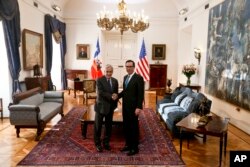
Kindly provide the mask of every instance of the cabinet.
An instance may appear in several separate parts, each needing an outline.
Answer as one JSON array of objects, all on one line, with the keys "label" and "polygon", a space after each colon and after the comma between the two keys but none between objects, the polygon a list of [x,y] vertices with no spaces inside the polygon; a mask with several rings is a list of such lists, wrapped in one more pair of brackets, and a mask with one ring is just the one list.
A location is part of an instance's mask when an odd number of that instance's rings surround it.
[{"label": "cabinet", "polygon": [[167,72],[167,65],[165,64],[150,64],[150,79],[149,86],[150,90],[156,90],[156,94],[159,95],[164,95],[165,93],[166,88]]},{"label": "cabinet", "polygon": [[27,90],[29,90],[37,87],[41,87],[43,91],[44,91],[48,90],[48,86],[49,78],[51,77],[47,77],[47,76],[45,77],[29,77],[25,78],[25,82]]}]

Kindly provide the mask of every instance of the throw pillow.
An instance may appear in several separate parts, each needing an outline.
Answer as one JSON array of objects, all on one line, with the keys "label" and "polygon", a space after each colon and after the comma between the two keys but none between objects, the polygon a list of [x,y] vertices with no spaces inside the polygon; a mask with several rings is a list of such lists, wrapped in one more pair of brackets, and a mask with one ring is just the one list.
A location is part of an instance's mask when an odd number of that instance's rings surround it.
[{"label": "throw pillow", "polygon": [[174,101],[177,96],[183,92],[180,90],[180,87],[177,87],[173,92],[171,96],[171,100]]},{"label": "throw pillow", "polygon": [[193,98],[189,96],[187,96],[181,101],[180,106],[181,107],[186,111],[188,108],[190,104],[193,100]]},{"label": "throw pillow", "polygon": [[187,96],[186,94],[182,93],[180,94],[175,98],[174,103],[177,103],[175,104],[179,105],[183,98]]}]

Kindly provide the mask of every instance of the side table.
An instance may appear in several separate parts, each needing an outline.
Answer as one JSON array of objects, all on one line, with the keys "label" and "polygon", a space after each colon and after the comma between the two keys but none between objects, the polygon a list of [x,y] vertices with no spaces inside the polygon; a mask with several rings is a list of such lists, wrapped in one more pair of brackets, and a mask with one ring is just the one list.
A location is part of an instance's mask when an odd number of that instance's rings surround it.
[{"label": "side table", "polygon": [[[226,156],[227,138],[227,137],[229,118],[226,118],[224,119],[218,116],[214,115],[212,116],[210,121],[203,127],[198,127],[198,125],[197,123],[199,119],[199,116],[193,112],[176,124],[176,126],[180,128],[180,158],[182,155],[182,131],[196,133],[205,135],[204,138],[207,135],[214,136],[220,138],[219,147],[219,166],[221,166],[222,156],[223,148],[224,146],[224,156]],[[189,144],[189,139],[188,141],[188,146]]]}]

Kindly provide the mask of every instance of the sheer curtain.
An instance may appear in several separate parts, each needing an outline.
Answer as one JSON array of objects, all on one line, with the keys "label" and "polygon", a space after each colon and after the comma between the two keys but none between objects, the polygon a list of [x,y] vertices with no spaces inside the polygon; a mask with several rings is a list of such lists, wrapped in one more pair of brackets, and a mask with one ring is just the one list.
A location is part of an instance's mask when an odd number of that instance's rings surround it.
[{"label": "sheer curtain", "polygon": [[57,90],[61,90],[62,89],[61,74],[61,61],[60,46],[54,39],[53,37],[53,52],[52,65],[51,74],[51,78],[53,82],[53,85],[55,85]]},{"label": "sheer curtain", "polygon": [[20,15],[18,1],[16,0],[0,0],[0,18],[2,19],[3,23],[4,37],[7,51],[8,63],[9,70],[12,78],[12,93],[14,93],[20,90],[20,85],[18,80],[20,71],[21,71],[20,58],[19,52],[20,40],[21,33],[20,26]]}]

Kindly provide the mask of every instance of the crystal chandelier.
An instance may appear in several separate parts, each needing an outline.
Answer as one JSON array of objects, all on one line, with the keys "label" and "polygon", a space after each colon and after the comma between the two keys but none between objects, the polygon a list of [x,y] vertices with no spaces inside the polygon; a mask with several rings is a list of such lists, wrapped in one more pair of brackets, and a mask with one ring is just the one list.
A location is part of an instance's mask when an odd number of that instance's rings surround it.
[{"label": "crystal chandelier", "polygon": [[132,17],[129,10],[128,12],[127,9],[127,7],[125,2],[122,0],[118,5],[118,10],[120,11],[116,11],[115,16],[113,16],[113,13],[109,11],[106,10],[104,6],[104,10],[99,12],[101,13],[97,13],[97,23],[98,25],[101,29],[110,31],[111,30],[114,28],[118,30],[120,30],[121,34],[123,34],[123,32],[129,30],[130,28],[132,32],[136,33],[139,31],[143,31],[149,27],[148,17],[144,15],[144,11],[142,9],[142,12],[138,14],[134,13]]}]

